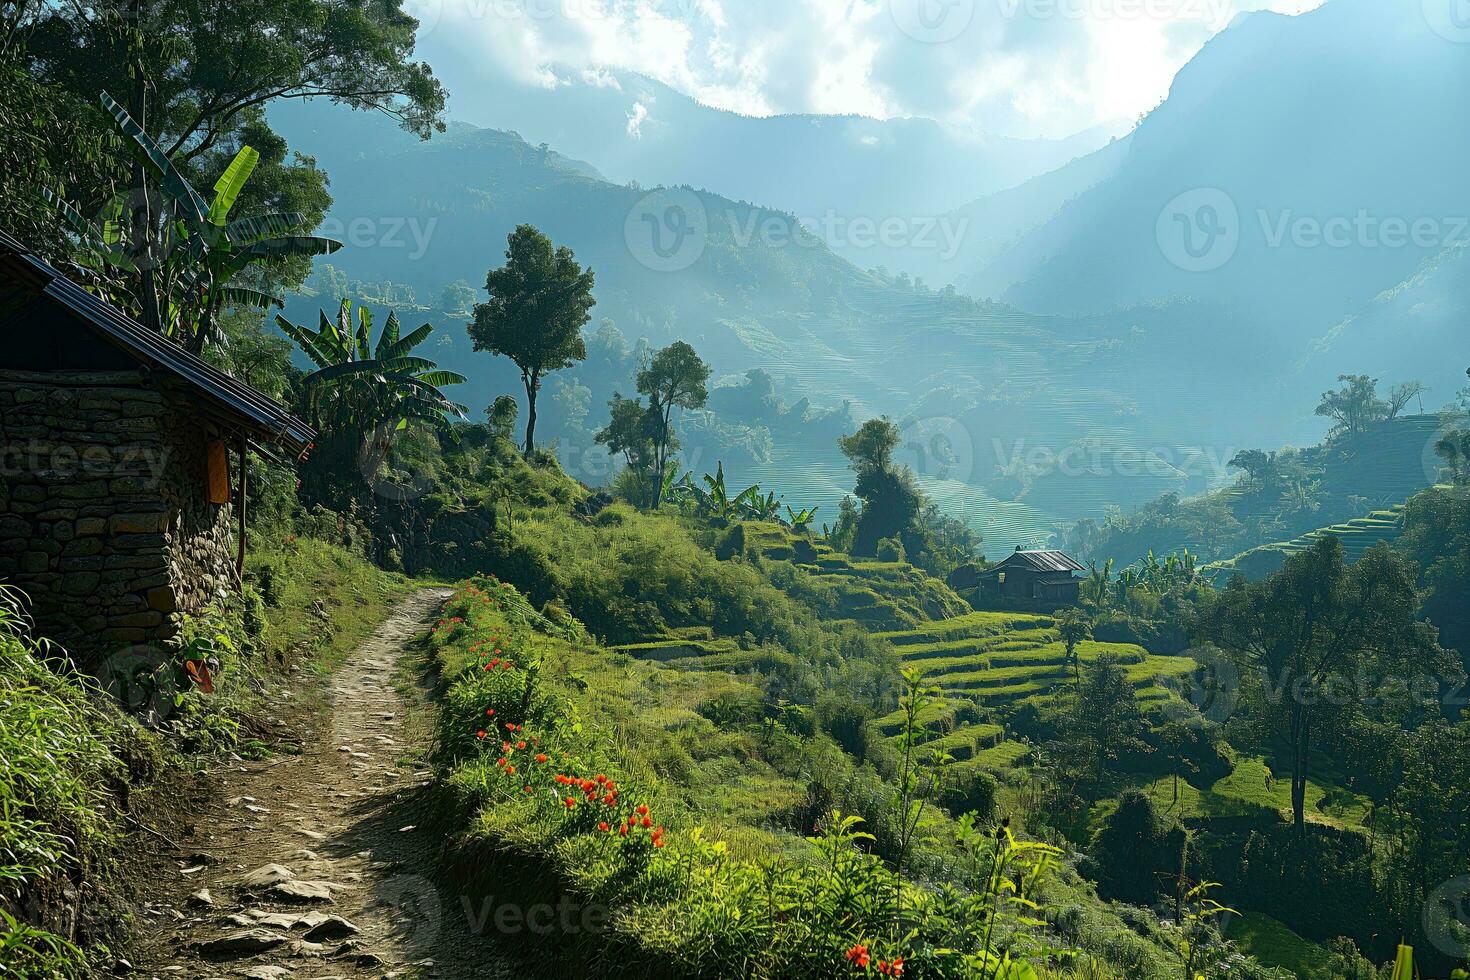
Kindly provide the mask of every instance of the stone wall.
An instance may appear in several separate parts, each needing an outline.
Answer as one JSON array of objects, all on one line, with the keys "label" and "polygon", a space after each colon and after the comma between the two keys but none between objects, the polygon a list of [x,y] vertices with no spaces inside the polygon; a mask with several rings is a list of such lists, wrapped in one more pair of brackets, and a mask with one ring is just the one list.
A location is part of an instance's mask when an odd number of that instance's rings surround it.
[{"label": "stone wall", "polygon": [[162,644],[177,635],[180,614],[198,612],[232,576],[230,508],[207,503],[205,448],[213,433],[194,408],[178,397],[148,385],[137,372],[36,374],[0,371],[0,577],[28,593],[39,633],[64,646],[84,667],[97,668],[110,656],[140,644]]}]

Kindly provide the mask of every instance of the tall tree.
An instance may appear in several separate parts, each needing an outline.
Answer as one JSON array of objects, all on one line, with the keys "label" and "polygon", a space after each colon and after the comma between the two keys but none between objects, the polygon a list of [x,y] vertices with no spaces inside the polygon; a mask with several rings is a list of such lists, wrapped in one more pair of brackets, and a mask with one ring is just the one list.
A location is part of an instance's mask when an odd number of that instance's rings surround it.
[{"label": "tall tree", "polygon": [[533,451],[539,389],[545,374],[585,359],[588,353],[581,332],[596,301],[591,294],[595,280],[594,271],[580,267],[569,247],[555,247],[549,238],[531,225],[521,224],[509,235],[505,266],[487,272],[486,285],[489,301],[476,305],[469,333],[476,349],[508,357],[519,367],[528,402],[524,452]]},{"label": "tall tree", "polygon": [[879,540],[898,536],[912,560],[926,551],[926,543],[917,532],[917,521],[926,503],[908,467],[894,464],[892,456],[900,441],[899,429],[886,418],[868,419],[855,434],[839,438],[838,445],[857,475],[854,493],[864,503],[853,534],[852,553],[864,555],[874,554]]},{"label": "tall tree", "polygon": [[1077,648],[1080,643],[1092,639],[1093,633],[1091,622],[1081,609],[1068,609],[1057,621],[1058,634],[1065,646],[1067,660],[1073,668],[1076,681],[1079,688],[1081,684],[1080,659],[1077,654]]},{"label": "tall tree", "polygon": [[662,486],[653,479],[655,452],[650,423],[654,418],[638,398],[629,399],[615,393],[609,403],[610,417],[608,425],[595,434],[595,442],[606,447],[609,453],[622,455],[630,479],[637,488],[636,501],[641,499],[646,505],[655,489]]},{"label": "tall tree", "polygon": [[638,391],[649,399],[648,411],[652,419],[654,493],[651,506],[658,507],[668,464],[675,447],[673,440],[672,413],[676,407],[688,410],[704,407],[708,396],[707,383],[712,371],[687,342],[678,341],[654,354],[647,367],[639,372],[636,381]]},{"label": "tall tree", "polygon": [[1220,646],[1245,669],[1260,673],[1270,699],[1280,710],[1271,712],[1287,751],[1290,768],[1293,820],[1298,834],[1305,833],[1305,799],[1315,735],[1344,705],[1341,690],[1364,677],[1450,677],[1457,669],[1440,647],[1433,627],[1416,619],[1419,604],[1413,567],[1382,543],[1353,565],[1347,563],[1340,539],[1325,535],[1311,549],[1290,557],[1281,572],[1254,584],[1239,577],[1203,605],[1191,627],[1194,638]]},{"label": "tall tree", "polygon": [[1334,419],[1337,423],[1333,433],[1351,436],[1361,435],[1371,423],[1387,417],[1389,406],[1377,395],[1377,380],[1366,375],[1340,375],[1341,388],[1323,393],[1321,401],[1316,410],[1316,415]]}]

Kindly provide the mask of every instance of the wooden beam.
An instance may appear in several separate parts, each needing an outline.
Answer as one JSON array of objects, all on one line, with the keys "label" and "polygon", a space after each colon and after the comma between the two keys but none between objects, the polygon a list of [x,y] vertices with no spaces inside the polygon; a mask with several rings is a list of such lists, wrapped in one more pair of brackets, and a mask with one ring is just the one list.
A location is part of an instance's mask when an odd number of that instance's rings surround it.
[{"label": "wooden beam", "polygon": [[242,435],[239,442],[239,501],[237,554],[236,565],[237,581],[242,592],[244,587],[243,574],[246,552],[248,484],[247,459],[249,445],[248,438]]}]

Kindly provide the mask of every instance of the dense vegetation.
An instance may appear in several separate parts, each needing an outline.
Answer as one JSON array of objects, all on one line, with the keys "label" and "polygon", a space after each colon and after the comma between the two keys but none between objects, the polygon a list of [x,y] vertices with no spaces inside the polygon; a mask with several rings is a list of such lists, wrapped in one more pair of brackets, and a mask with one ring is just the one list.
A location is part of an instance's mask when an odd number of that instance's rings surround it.
[{"label": "dense vegetation", "polygon": [[[927,364],[887,363],[865,329],[886,317],[902,341],[1015,344],[1080,375],[1096,356],[1128,353],[1112,322],[1065,343],[1001,308],[810,253],[738,249],[732,208],[714,231],[697,289],[685,281],[658,322],[564,243],[525,223],[506,230],[505,260],[466,248],[483,291],[445,270],[434,317],[406,332],[398,313],[425,313],[408,283],[358,280],[308,260],[342,247],[313,233],[330,203],[325,175],[267,125],[268,103],[316,94],[393,115],[416,137],[442,130],[443,90],[412,54],[414,22],[397,4],[249,3],[211,18],[180,0],[142,5],[15,5],[3,22],[0,124],[19,135],[4,145],[0,206],[35,246],[131,315],[308,417],[322,436],[303,464],[251,456],[250,556],[239,591],[190,621],[168,655],[91,679],[28,629],[12,592],[0,596],[0,967],[20,975],[86,974],[122,935],[99,924],[126,905],[124,837],[178,774],[221,754],[284,751],[265,708],[293,665],[329,666],[365,636],[410,576],[461,582],[426,643],[424,669],[438,680],[435,796],[447,877],[613,912],[605,928],[565,931],[532,955],[616,976],[1204,977],[1385,976],[1403,937],[1435,976],[1465,967],[1465,917],[1443,906],[1470,868],[1470,726],[1462,701],[1470,652],[1470,450],[1463,413],[1406,415],[1423,386],[1345,374],[1317,409],[1334,427],[1320,447],[1237,453],[1238,483],[1194,498],[1177,493],[1070,528],[1065,542],[1091,565],[1074,608],[1008,601],[962,585],[986,569],[980,535],[941,506],[957,447],[904,421],[815,407],[761,369],[721,378],[750,348],[811,354],[810,378],[861,353],[872,401],[995,422],[1008,399]],[[518,387],[526,411],[506,392],[474,411],[455,400],[467,379],[426,354],[455,344],[436,319]],[[778,457],[797,467],[816,446],[837,501],[787,500],[749,475]],[[1059,467],[1020,465],[988,474],[992,491],[1032,502],[1066,498]],[[541,150],[532,169],[571,201],[633,198]],[[1091,389],[1049,405],[1036,425],[1071,435]],[[598,291],[659,345],[590,321]],[[307,319],[265,316],[295,286],[326,306]],[[605,467],[604,479],[578,479],[563,470],[562,439]],[[456,213],[504,216],[457,183]],[[203,661],[218,679],[207,699],[181,672]],[[819,310],[837,341],[818,341],[794,310]],[[930,472],[904,464],[916,442]],[[698,331],[679,322],[721,307]]]}]

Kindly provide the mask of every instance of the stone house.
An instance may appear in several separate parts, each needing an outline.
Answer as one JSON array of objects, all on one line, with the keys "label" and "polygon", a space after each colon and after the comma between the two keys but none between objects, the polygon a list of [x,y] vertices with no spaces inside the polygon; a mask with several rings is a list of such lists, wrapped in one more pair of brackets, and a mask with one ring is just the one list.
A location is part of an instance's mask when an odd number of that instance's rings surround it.
[{"label": "stone house", "polygon": [[177,635],[181,615],[199,612],[220,594],[237,587],[245,550],[246,492],[243,453],[247,448],[290,460],[304,455],[315,433],[277,403],[204,362],[85,291],[0,231],[0,439],[0,578],[27,593],[38,633],[64,646],[80,666],[94,670],[119,651],[166,644]]}]

